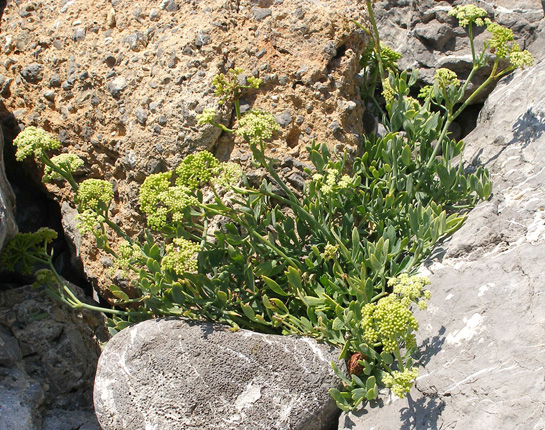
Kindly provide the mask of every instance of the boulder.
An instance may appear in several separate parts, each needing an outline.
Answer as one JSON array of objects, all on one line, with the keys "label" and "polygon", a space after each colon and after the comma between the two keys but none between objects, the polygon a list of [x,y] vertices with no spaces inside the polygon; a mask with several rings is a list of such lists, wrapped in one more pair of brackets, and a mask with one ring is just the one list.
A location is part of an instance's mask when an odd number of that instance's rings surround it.
[{"label": "boulder", "polygon": [[[87,311],[79,314],[46,296],[44,289],[35,289],[29,286],[5,290],[3,284],[0,288],[0,428],[4,430],[35,429],[68,430],[76,428],[91,430],[100,430],[92,408],[92,384],[97,361],[100,351],[99,342],[108,339],[103,318],[98,314]],[[75,293],[82,297],[82,291],[73,286]]]},{"label": "boulder", "polygon": [[333,371],[329,361],[335,361],[345,370],[344,363],[338,361],[339,351],[306,338],[261,334],[244,330],[233,332],[228,327],[208,323],[169,319],[160,319],[143,322],[122,331],[112,338],[101,355],[97,369],[94,392],[95,411],[103,430],[124,429],[194,429],[311,430],[330,429],[337,422],[338,412],[335,403],[328,393],[329,388],[338,386],[340,381]]},{"label": "boulder", "polygon": [[2,130],[0,126],[0,251],[3,247],[16,233],[17,235],[18,229],[15,220],[15,197],[12,189],[6,177],[3,158],[4,148],[4,138]]},{"label": "boulder", "polygon": [[[278,116],[282,125],[280,137],[269,149],[279,157],[306,155],[306,146],[314,139],[355,150],[363,133],[361,118],[363,110],[356,77],[367,36],[350,20],[363,21],[365,5],[357,0],[325,1],[305,0],[265,1],[243,0],[234,2],[229,0],[144,2],[136,3],[130,0],[115,0],[106,3],[58,0],[43,0],[39,2],[8,2],[2,17],[2,37],[3,69],[0,73],[0,87],[6,111],[13,113],[21,128],[30,125],[42,127],[58,136],[66,149],[75,152],[85,161],[84,177],[104,178],[113,182],[116,194],[111,217],[131,233],[137,234],[143,226],[137,203],[139,186],[147,175],[174,168],[185,155],[196,150],[209,149],[219,157],[251,166],[247,147],[241,142],[220,136],[220,130],[212,126],[198,127],[196,117],[204,108],[218,107],[211,82],[214,76],[233,67],[240,67],[263,80],[262,90],[243,95],[242,104],[268,111]],[[93,241],[82,240],[80,252],[88,277],[107,296],[110,280]],[[223,106],[218,119],[227,125],[233,124],[233,106]],[[50,184],[48,189],[63,201],[71,201],[70,191]]]},{"label": "boulder", "polygon": [[471,211],[465,224],[425,265],[431,281],[432,296],[428,313],[419,314],[420,375],[408,398],[402,400],[386,396],[367,410],[341,416],[339,429],[368,429],[383,430],[397,428],[425,429],[432,428],[467,429],[545,428],[545,381],[543,364],[545,360],[545,273],[542,268],[545,255],[545,163],[543,152],[545,139],[545,60],[532,67],[503,79],[488,99],[481,113],[477,128],[466,138],[467,146],[465,158],[490,168],[494,189],[492,198]]}]

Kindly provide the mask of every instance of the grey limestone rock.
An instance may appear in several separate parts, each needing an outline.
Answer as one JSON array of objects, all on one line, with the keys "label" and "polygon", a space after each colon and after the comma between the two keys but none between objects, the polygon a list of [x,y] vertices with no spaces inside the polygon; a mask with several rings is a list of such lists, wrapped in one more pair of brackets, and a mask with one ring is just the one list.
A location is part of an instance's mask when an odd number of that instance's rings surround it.
[{"label": "grey limestone rock", "polygon": [[2,131],[0,127],[0,250],[18,231],[18,230],[15,220],[15,196],[5,174],[4,164],[3,159],[4,139]]},{"label": "grey limestone rock", "polygon": [[544,373],[545,351],[543,345],[545,337],[545,218],[545,161],[543,154],[545,142],[545,60],[535,66],[502,80],[486,102],[476,129],[465,140],[467,144],[465,158],[490,169],[494,186],[493,197],[470,212],[466,223],[427,263],[432,290],[429,312],[420,314],[420,375],[408,399],[402,400],[384,396],[380,404],[364,412],[343,415],[338,429],[434,429],[438,428],[486,430],[491,429],[545,429],[545,382]]},{"label": "grey limestone rock", "polygon": [[97,369],[94,392],[95,410],[103,430],[124,429],[135,430],[153,428],[174,430],[178,429],[317,430],[331,428],[338,415],[335,404],[328,394],[328,389],[340,383],[329,362],[338,360],[339,351],[307,338],[267,335],[246,331],[231,332],[226,326],[169,319],[145,321],[122,331],[112,338],[101,355]]},{"label": "grey limestone rock", "polygon": [[[92,410],[92,380],[99,353],[98,339],[105,340],[107,335],[103,320],[100,315],[88,312],[77,313],[50,299],[43,289],[34,289],[30,286],[7,290],[0,290],[0,430],[63,430],[74,429],[99,430],[98,424]],[[76,294],[81,297],[81,291],[74,287]]]},{"label": "grey limestone rock", "polygon": [[[419,80],[424,84],[431,84],[435,70],[441,67],[449,68],[457,73],[462,79],[466,78],[472,67],[469,39],[464,29],[458,26],[457,20],[448,16],[449,10],[456,5],[474,4],[485,9],[494,21],[513,30],[517,41],[524,50],[536,37],[538,28],[544,17],[544,8],[541,0],[500,0],[484,1],[464,0],[455,2],[442,0],[405,1],[381,0],[374,5],[379,32],[384,43],[404,55],[399,62],[400,69],[420,69]],[[489,34],[479,30],[476,34],[476,46],[479,50]],[[486,68],[476,74],[477,86],[485,80],[490,71]],[[483,102],[488,93],[484,93],[476,102]]]}]

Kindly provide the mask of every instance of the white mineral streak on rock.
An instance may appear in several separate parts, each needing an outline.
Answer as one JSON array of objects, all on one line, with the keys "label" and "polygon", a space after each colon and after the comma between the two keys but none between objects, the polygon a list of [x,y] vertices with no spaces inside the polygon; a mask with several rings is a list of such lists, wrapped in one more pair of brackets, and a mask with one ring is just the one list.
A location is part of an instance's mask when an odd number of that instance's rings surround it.
[{"label": "white mineral streak on rock", "polygon": [[485,293],[487,291],[491,288],[495,287],[497,285],[494,283],[488,283],[484,285],[483,285],[479,288],[478,297],[482,297]]},{"label": "white mineral streak on rock", "polygon": [[238,396],[235,402],[235,407],[238,412],[241,412],[244,407],[251,404],[255,403],[259,399],[261,398],[261,385],[254,385],[254,381],[251,381],[247,386],[243,392]]},{"label": "white mineral streak on rock", "polygon": [[534,214],[534,218],[531,224],[527,227],[526,240],[531,243],[534,244],[545,238],[545,212],[539,211]]},{"label": "white mineral streak on rock", "polygon": [[325,358],[322,351],[316,346],[315,341],[310,339],[311,338],[302,338],[301,340],[309,345],[312,350],[320,360],[328,362],[328,359]]},{"label": "white mineral streak on rock", "polygon": [[451,344],[458,346],[465,342],[471,340],[474,336],[478,334],[484,329],[481,325],[484,319],[479,313],[475,313],[468,319],[464,318],[465,327],[458,331],[453,332],[448,334],[446,338],[446,343]]}]

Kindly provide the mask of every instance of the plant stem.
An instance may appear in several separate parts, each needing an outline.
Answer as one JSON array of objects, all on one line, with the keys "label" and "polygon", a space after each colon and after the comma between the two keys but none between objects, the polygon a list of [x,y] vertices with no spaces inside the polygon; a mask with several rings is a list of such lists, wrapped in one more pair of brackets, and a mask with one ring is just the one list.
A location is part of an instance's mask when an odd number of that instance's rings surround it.
[{"label": "plant stem", "polygon": [[366,4],[369,16],[370,21],[373,28],[374,36],[373,38],[375,43],[375,49],[381,81],[384,77],[384,72],[381,55],[380,38],[373,10],[371,3],[371,0],[366,0]]}]

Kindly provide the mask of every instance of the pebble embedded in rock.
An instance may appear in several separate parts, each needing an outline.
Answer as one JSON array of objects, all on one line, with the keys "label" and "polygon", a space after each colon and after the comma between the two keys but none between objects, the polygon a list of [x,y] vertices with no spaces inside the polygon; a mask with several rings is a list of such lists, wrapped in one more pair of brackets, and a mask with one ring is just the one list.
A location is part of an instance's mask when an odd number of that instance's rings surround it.
[{"label": "pebble embedded in rock", "polygon": [[120,96],[122,92],[126,89],[127,85],[127,80],[123,77],[118,77],[114,79],[108,84],[108,90],[113,97],[116,98]]},{"label": "pebble embedded in rock", "polygon": [[57,88],[61,86],[61,81],[60,77],[58,73],[54,73],[51,77],[49,82],[49,86],[53,88]]},{"label": "pebble embedded in rock", "polygon": [[47,90],[49,91],[44,91],[43,95],[46,100],[50,101],[54,101],[55,99],[55,91],[53,90]]},{"label": "pebble embedded in rock", "polygon": [[142,125],[145,125],[146,121],[147,121],[148,115],[145,109],[139,107],[134,110],[137,121]]},{"label": "pebble embedded in rock", "polygon": [[109,55],[105,57],[104,62],[108,67],[113,68],[116,64],[116,59],[114,56],[110,55]]},{"label": "pebble embedded in rock", "polygon": [[72,36],[72,40],[76,42],[79,42],[85,39],[86,33],[86,32],[85,28],[79,28],[75,30]]},{"label": "pebble embedded in rock", "polygon": [[160,8],[165,10],[169,12],[174,12],[178,10],[179,8],[175,0],[163,0],[160,6]]},{"label": "pebble embedded in rock", "polygon": [[147,47],[148,43],[148,38],[142,33],[137,31],[128,36],[124,39],[124,43],[128,44],[130,49],[135,52],[139,52],[143,50]]},{"label": "pebble embedded in rock", "polygon": [[151,21],[155,21],[159,19],[159,12],[155,9],[151,9],[149,16],[149,17]]},{"label": "pebble embedded in rock", "polygon": [[22,69],[21,74],[25,81],[29,83],[36,84],[40,82],[43,78],[42,72],[44,68],[41,64],[36,63],[32,63]]},{"label": "pebble embedded in rock", "polygon": [[287,111],[287,110],[280,114],[275,114],[274,117],[279,125],[284,128],[288,126],[292,121],[292,117],[289,111]]},{"label": "pebble embedded in rock", "polygon": [[268,8],[264,8],[256,7],[252,9],[252,14],[254,18],[255,19],[259,21],[264,19],[267,17],[272,15],[272,10]]}]

